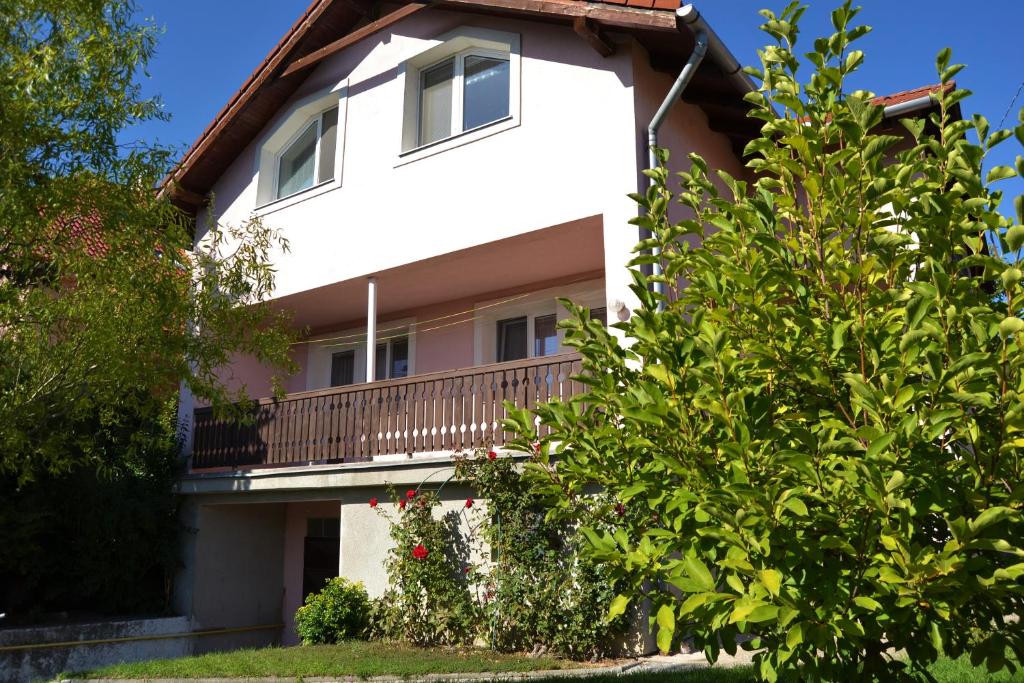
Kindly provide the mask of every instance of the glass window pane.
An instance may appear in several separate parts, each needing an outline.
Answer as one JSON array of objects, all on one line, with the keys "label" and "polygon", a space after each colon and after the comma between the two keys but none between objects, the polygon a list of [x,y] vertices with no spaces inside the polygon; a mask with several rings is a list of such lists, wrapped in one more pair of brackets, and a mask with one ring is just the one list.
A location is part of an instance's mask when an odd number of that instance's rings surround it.
[{"label": "glass window pane", "polygon": [[522,359],[527,357],[527,317],[497,321],[497,361],[501,362]]},{"label": "glass window pane", "polygon": [[408,377],[408,365],[409,347],[408,338],[400,338],[392,341],[392,348],[391,371],[390,375],[391,379],[398,378]]},{"label": "glass window pane", "polygon": [[355,358],[353,350],[349,350],[332,354],[331,373],[331,386],[340,386],[353,384],[354,380],[354,362]]},{"label": "glass window pane", "polygon": [[338,108],[336,107],[321,114],[321,137],[319,155],[318,182],[325,182],[334,179],[338,121]]},{"label": "glass window pane", "polygon": [[464,66],[464,95],[463,130],[468,130],[509,116],[510,71],[508,60],[470,55],[465,57]]},{"label": "glass window pane", "polygon": [[378,381],[387,379],[387,343],[381,343],[376,346],[375,359],[375,366],[374,379]]},{"label": "glass window pane", "polygon": [[556,354],[558,351],[558,340],[556,328],[556,315],[537,316],[534,320],[534,357]]},{"label": "glass window pane", "polygon": [[302,133],[280,157],[279,166],[277,198],[281,198],[307,188],[313,185],[317,131],[317,126],[315,122]]},{"label": "glass window pane", "polygon": [[421,78],[420,119],[419,144],[423,145],[451,136],[451,126],[452,102],[454,67],[454,60],[449,60],[422,72]]},{"label": "glass window pane", "polygon": [[605,326],[607,326],[607,307],[600,307],[591,309],[590,314],[590,319],[595,320],[599,320]]}]

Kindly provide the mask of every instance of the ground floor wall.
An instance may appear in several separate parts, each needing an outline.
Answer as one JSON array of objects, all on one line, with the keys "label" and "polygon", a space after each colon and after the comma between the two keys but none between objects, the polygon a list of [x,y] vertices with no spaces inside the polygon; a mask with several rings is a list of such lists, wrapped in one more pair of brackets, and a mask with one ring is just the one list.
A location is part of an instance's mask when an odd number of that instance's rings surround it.
[{"label": "ground floor wall", "polygon": [[[389,526],[401,514],[396,499],[411,490],[436,492],[441,501],[434,515],[451,520],[459,539],[454,550],[461,564],[474,565],[489,562],[490,552],[475,531],[487,512],[487,501],[478,499],[472,488],[455,480],[451,456],[399,458],[357,465],[293,467],[269,470],[199,475],[182,482],[188,520],[193,520],[185,550],[186,565],[176,587],[176,606],[201,628],[251,626],[256,629],[197,640],[196,652],[275,643],[285,645],[298,644],[293,615],[303,601],[309,539],[329,536],[330,520],[337,520],[337,574],[362,583],[372,599],[383,595],[389,586],[386,564],[393,546]],[[653,646],[640,617],[635,631],[622,645],[630,653],[649,652]],[[474,497],[472,510],[466,509],[466,499]],[[371,497],[379,500],[375,508],[370,506]],[[261,627],[277,624],[273,631]]]}]

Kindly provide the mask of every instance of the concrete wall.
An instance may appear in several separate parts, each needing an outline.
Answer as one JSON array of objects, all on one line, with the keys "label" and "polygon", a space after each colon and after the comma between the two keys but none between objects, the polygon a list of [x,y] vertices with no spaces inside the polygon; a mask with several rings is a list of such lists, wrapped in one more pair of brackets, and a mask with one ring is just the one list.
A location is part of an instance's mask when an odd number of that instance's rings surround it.
[{"label": "concrete wall", "polygon": [[[38,648],[0,651],[0,683],[24,682],[51,678],[59,673],[80,672],[118,663],[186,656],[192,652],[192,639],[187,635],[191,628],[190,620],[185,617],[156,618],[14,629],[0,629],[0,647],[95,640],[107,640],[145,636],[155,636],[153,640],[136,640],[69,647]],[[166,637],[181,635],[185,637]]]},{"label": "concrete wall", "polygon": [[[285,506],[281,504],[256,505],[199,505],[195,531],[194,565],[189,612],[197,629],[207,629],[282,624],[282,598],[283,598]],[[279,642],[280,629],[207,637],[196,645],[197,652]]]}]

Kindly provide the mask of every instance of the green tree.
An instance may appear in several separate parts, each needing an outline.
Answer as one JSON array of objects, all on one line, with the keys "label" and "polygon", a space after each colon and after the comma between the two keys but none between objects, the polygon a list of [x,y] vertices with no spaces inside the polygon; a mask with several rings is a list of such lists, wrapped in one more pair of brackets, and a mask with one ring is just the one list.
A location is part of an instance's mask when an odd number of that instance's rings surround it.
[{"label": "green tree", "polygon": [[120,146],[118,135],[134,123],[164,116],[159,101],[143,97],[135,80],[153,53],[157,32],[152,25],[137,23],[135,3],[110,0],[0,0],[0,335],[0,473],[25,481],[47,472],[67,471],[84,462],[104,466],[121,451],[102,448],[95,432],[133,415],[154,421],[183,381],[195,395],[222,407],[243,396],[228,391],[216,372],[236,353],[250,354],[272,366],[289,370],[288,345],[293,338],[281,316],[270,311],[265,302],[274,285],[268,255],[281,239],[256,219],[234,227],[214,226],[198,249],[192,250],[193,223],[156,189],[171,163],[170,150],[143,144]]},{"label": "green tree", "polygon": [[[745,634],[763,680],[891,680],[927,676],[923,668],[939,656],[968,654],[994,672],[1024,658],[1024,633],[1019,619],[1024,591],[1024,461],[1022,271],[986,252],[986,231],[1014,251],[1024,242],[1022,199],[1015,222],[996,212],[1001,196],[990,184],[1024,173],[1024,163],[982,171],[987,150],[1014,136],[1024,144],[1024,129],[992,131],[983,117],[956,121],[950,110],[970,93],[950,88],[937,92],[939,113],[902,122],[906,135],[885,134],[882,108],[870,104],[868,93],[844,91],[844,81],[864,60],[852,43],[870,29],[850,24],[857,11],[847,3],[833,13],[834,35],[816,40],[808,57],[815,68],[808,81],[797,81],[796,28],[803,9],[794,2],[779,15],[763,11],[773,44],[760,51],[760,91],[747,97],[764,126],[745,152],[755,179],[750,184],[721,173],[713,180],[704,161],[693,154],[676,195],[664,166],[648,171],[653,186],[638,199],[652,237],[638,245],[634,266],[653,262],[644,250],[660,247],[667,296],[651,293],[652,278],[632,269],[639,307],[619,325],[624,344],[574,305],[566,340],[583,354],[585,393],[568,402],[539,406],[536,413],[550,430],[533,471],[560,511],[607,516],[580,502],[597,485],[630,510],[614,533],[589,531],[593,552],[629,586],[609,607],[612,615],[649,596],[659,645],[667,651],[689,634],[712,661]],[[949,85],[960,68],[943,49],[936,63],[942,82]],[[534,417],[519,411],[512,418],[527,450]],[[677,198],[691,218],[670,221],[669,206]]]}]

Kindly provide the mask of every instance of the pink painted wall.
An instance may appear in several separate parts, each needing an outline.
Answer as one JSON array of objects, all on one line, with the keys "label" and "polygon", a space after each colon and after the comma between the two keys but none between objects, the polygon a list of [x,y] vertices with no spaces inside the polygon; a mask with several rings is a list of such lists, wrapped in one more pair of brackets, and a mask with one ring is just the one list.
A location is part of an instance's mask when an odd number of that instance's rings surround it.
[{"label": "pink painted wall", "polygon": [[[237,354],[232,357],[229,365],[222,369],[220,376],[230,390],[234,391],[244,388],[250,398],[260,398],[272,395],[272,371],[251,356]],[[283,384],[286,393],[305,390],[305,372],[307,349],[306,344],[296,344],[292,349],[290,355],[293,361],[298,364],[299,370],[294,374],[286,378]]]},{"label": "pink painted wall", "polygon": [[305,596],[301,595],[303,574],[304,541],[307,529],[307,518],[317,518],[340,517],[340,501],[319,501],[313,502],[288,503],[286,507],[284,545],[284,557],[282,611],[285,626],[282,637],[282,645],[297,645],[299,640],[294,627],[294,616],[297,609],[302,605]]},{"label": "pink painted wall", "polygon": [[417,374],[422,374],[472,366],[474,359],[473,303],[467,300],[445,303],[421,309],[416,314],[417,321],[415,370]]}]

